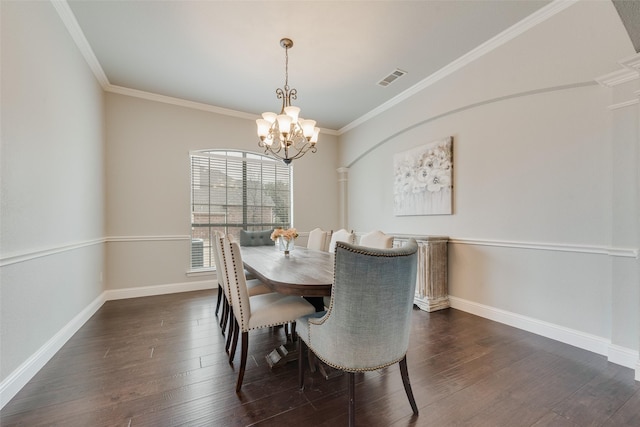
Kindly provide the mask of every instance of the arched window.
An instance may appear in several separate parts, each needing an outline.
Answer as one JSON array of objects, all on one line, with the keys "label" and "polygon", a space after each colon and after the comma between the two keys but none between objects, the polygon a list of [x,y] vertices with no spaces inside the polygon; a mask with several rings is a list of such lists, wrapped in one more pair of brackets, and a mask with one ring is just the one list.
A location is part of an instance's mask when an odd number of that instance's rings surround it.
[{"label": "arched window", "polygon": [[291,168],[281,162],[267,156],[240,151],[226,150],[209,150],[190,153],[191,163],[191,269],[208,269],[214,267],[214,259],[211,250],[212,237],[215,230],[232,235],[239,241],[239,234],[241,229],[252,231],[270,229],[277,227],[287,228],[291,226],[292,197]]}]

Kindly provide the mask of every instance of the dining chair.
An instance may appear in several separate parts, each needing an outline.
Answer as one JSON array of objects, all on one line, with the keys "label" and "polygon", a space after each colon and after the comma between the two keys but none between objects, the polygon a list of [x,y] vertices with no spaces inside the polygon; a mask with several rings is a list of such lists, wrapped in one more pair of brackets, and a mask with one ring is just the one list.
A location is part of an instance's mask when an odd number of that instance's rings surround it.
[{"label": "dining chair", "polygon": [[328,251],[331,253],[335,253],[335,247],[337,242],[355,243],[355,234],[344,229],[341,229],[332,233]]},{"label": "dining chair", "polygon": [[392,235],[388,235],[379,230],[375,230],[368,233],[362,236],[359,243],[362,247],[363,246],[378,248],[393,248],[394,237]]},{"label": "dining chair", "polygon": [[324,315],[312,314],[297,319],[297,327],[299,355],[299,388],[304,390],[304,350],[307,349],[328,366],[348,373],[349,413],[349,426],[355,425],[355,373],[381,369],[399,362],[404,388],[414,414],[418,415],[418,410],[410,385],[406,357],[409,341],[412,311],[415,292],[417,264],[417,242],[410,238],[406,245],[397,248],[381,249],[359,246],[342,242],[337,242],[334,263],[334,281],[330,306]]},{"label": "dining chair", "polygon": [[[230,291],[236,329],[242,333],[240,366],[236,386],[236,393],[240,392],[246,367],[249,341],[249,331],[260,328],[283,325],[294,322],[298,318],[315,312],[315,308],[302,297],[273,293],[250,296],[247,287],[240,248],[239,244],[223,238],[223,248],[228,274],[228,283]],[[236,345],[234,343],[230,360],[232,364]],[[237,344],[238,334],[234,334],[234,340]],[[295,328],[291,336],[295,337]]]},{"label": "dining chair", "polygon": [[326,251],[328,233],[320,228],[315,228],[309,232],[307,244],[307,248],[313,250]]},{"label": "dining chair", "polygon": [[229,303],[230,299],[227,289],[224,269],[226,268],[223,264],[219,255],[218,246],[221,235],[218,231],[213,231],[213,238],[212,249],[216,271],[216,280],[218,284],[218,291],[216,311],[216,316],[218,313],[218,305],[222,304],[222,311],[219,322],[219,326],[221,327],[222,334],[225,335],[230,305]]},{"label": "dining chair", "polygon": [[[229,288],[229,274],[223,250],[223,246],[222,242],[225,237],[223,233],[216,231],[214,233],[214,261],[216,264],[218,280],[222,285],[224,296],[225,296],[222,317],[219,322],[224,336],[226,332],[227,339],[225,345],[225,350],[231,355],[230,348],[233,339],[233,335],[237,333],[235,329],[233,320],[234,316],[233,311],[233,307],[231,303],[231,296]],[[273,292],[268,286],[257,279],[245,279],[249,295],[258,295]]]},{"label": "dining chair", "polygon": [[[225,309],[225,305],[222,301],[223,299],[224,291],[222,286],[222,282],[221,271],[219,266],[220,264],[216,251],[214,246],[212,250],[214,257],[214,264],[216,268],[216,282],[218,286],[217,289],[217,299],[215,311],[215,316],[217,317],[219,313],[220,308],[222,307],[222,315],[220,319],[220,326],[222,326],[222,320],[224,317]],[[224,336],[224,330],[223,333]]]},{"label": "dining chair", "polygon": [[[335,253],[336,242],[355,243],[355,235],[353,231],[349,232],[345,229],[341,229],[334,232],[332,230],[328,252]],[[328,308],[330,301],[330,297],[326,296],[323,298],[324,306]]]},{"label": "dining chair", "polygon": [[240,231],[240,246],[274,246],[275,242],[271,239],[271,235],[274,230],[272,229],[257,231],[249,231],[242,229]]}]

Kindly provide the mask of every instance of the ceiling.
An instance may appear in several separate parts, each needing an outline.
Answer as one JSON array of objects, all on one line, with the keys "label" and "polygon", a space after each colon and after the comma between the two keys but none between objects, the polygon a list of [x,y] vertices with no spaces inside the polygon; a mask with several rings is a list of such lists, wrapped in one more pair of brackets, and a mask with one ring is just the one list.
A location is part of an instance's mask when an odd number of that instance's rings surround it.
[{"label": "ceiling", "polygon": [[[95,55],[96,67],[104,73],[102,83],[108,89],[135,90],[223,108],[257,116],[264,111],[280,112],[280,101],[276,98],[275,89],[284,85],[285,51],[278,43],[282,37],[290,37],[295,44],[289,51],[289,86],[298,90],[298,99],[293,103],[302,109],[301,116],[317,120],[319,126],[326,130],[341,131],[398,98],[409,93],[453,63],[469,57],[489,41],[534,14],[540,14],[550,2],[538,0],[344,1],[140,1],[67,0],[67,27],[77,21],[76,43],[86,39],[85,56]],[[405,75],[385,88],[376,84],[397,68],[406,71]]]}]

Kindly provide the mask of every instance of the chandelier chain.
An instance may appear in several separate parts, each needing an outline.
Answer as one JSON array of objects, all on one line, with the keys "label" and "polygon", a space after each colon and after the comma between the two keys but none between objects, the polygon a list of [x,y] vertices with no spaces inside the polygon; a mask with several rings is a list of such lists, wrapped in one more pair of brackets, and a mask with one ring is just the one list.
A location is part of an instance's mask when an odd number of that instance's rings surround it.
[{"label": "chandelier chain", "polygon": [[288,54],[288,47],[285,47],[285,90],[287,91],[289,90],[288,81],[288,59],[289,61]]}]

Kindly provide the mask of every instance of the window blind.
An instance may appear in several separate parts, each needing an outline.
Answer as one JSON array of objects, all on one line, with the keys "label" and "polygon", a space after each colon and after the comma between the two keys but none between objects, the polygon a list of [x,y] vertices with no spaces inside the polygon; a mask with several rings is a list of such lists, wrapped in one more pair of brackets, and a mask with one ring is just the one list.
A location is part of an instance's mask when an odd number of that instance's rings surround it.
[{"label": "window blind", "polygon": [[212,240],[214,231],[219,231],[233,236],[239,240],[240,230],[263,230],[278,227],[287,228],[291,226],[292,197],[291,170],[289,166],[266,156],[241,151],[223,150],[208,150],[191,153],[191,269],[209,269],[214,267]]}]

